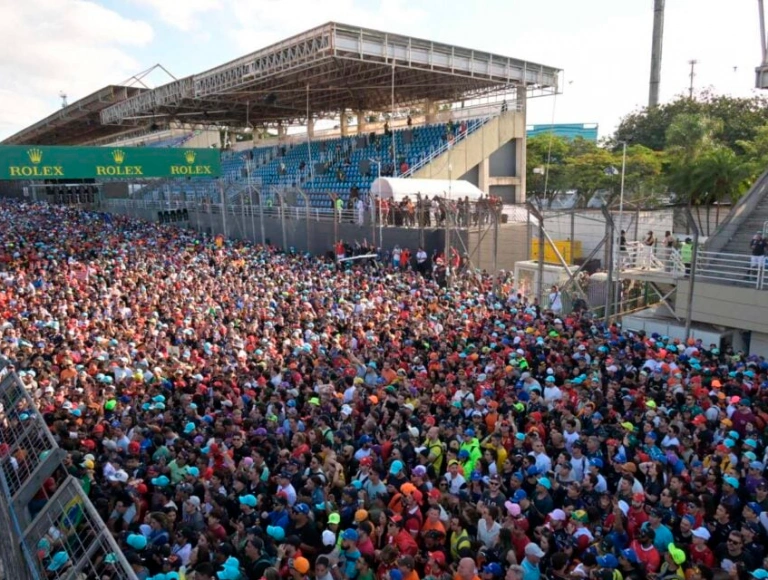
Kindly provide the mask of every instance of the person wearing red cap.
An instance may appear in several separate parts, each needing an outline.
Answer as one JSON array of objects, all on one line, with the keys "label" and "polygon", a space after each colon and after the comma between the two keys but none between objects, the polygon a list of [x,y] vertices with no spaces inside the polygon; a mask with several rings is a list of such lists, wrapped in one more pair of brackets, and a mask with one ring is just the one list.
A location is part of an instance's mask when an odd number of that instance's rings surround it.
[{"label": "person wearing red cap", "polygon": [[424,577],[430,577],[439,578],[446,569],[446,557],[444,552],[435,550],[437,551],[431,551],[427,553],[427,561],[424,566]]},{"label": "person wearing red cap", "polygon": [[414,556],[419,552],[419,546],[411,532],[404,528],[403,515],[397,514],[389,518],[386,531],[387,537],[387,544],[393,544],[399,550],[400,554],[406,554]]},{"label": "person wearing red cap", "polygon": [[649,516],[645,509],[645,504],[646,498],[644,493],[641,492],[633,494],[630,508],[627,514],[627,532],[630,538],[631,539],[635,538],[638,531],[649,520]]}]

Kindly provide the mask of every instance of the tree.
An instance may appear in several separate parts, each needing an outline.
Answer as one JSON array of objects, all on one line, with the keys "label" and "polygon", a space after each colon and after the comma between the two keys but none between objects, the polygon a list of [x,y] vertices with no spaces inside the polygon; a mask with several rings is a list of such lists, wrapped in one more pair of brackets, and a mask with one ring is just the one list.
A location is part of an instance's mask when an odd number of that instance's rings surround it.
[{"label": "tree", "polygon": [[713,136],[719,127],[720,123],[698,114],[682,114],[677,116],[667,130],[666,138],[669,163],[667,167],[667,181],[672,190],[690,205],[702,203],[700,197],[704,192],[701,180],[695,179],[695,172],[698,158],[706,153],[715,146]]},{"label": "tree", "polygon": [[570,143],[566,138],[550,134],[540,134],[527,139],[526,160],[526,183],[528,195],[543,201],[546,207],[556,193],[566,189],[566,183],[565,160],[570,149]]},{"label": "tree", "polygon": [[640,144],[656,151],[664,150],[667,146],[667,129],[679,115],[702,115],[720,123],[712,137],[719,143],[732,149],[738,154],[742,153],[738,143],[754,139],[758,128],[768,123],[768,99],[762,96],[745,98],[716,95],[710,91],[701,91],[694,100],[682,95],[673,101],[655,107],[636,110],[622,119],[612,140],[614,147],[623,141],[633,144]]},{"label": "tree", "polygon": [[641,145],[655,151],[663,151],[666,146],[666,133],[668,128],[677,116],[683,114],[697,114],[702,112],[702,105],[697,101],[679,97],[677,100],[655,107],[639,109],[623,118],[616,131],[613,138],[613,146],[617,148],[622,141],[634,145]]},{"label": "tree", "polygon": [[615,189],[618,193],[619,180],[605,170],[617,165],[616,155],[605,149],[599,148],[595,145],[593,150],[587,152],[582,149],[577,148],[573,155],[566,159],[566,172],[569,188],[577,190],[579,195],[579,205],[585,204],[599,190]]},{"label": "tree", "polygon": [[711,206],[716,203],[716,222],[719,223],[720,202],[727,201],[734,204],[749,187],[749,179],[753,173],[752,165],[742,157],[738,155],[730,148],[720,145],[715,145],[698,157],[691,173],[692,181],[695,185],[695,189],[700,192],[698,202],[706,205],[707,219],[707,230],[706,235],[710,235],[709,228],[709,215]]},{"label": "tree", "polygon": [[[657,152],[641,145],[635,145],[627,147],[627,154],[625,172],[625,203],[634,200],[637,206],[647,205],[652,199],[654,195],[666,188],[662,178],[663,161],[665,157],[663,152]],[[620,149],[616,154],[617,163],[616,168],[620,167],[622,153]],[[616,187],[611,202],[615,204],[620,188]]]}]

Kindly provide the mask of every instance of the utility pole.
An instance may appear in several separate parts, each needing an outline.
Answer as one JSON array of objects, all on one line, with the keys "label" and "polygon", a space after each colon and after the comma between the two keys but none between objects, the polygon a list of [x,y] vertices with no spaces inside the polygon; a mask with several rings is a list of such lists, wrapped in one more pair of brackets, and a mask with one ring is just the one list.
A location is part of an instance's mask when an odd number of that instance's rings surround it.
[{"label": "utility pole", "polygon": [[698,63],[697,59],[694,59],[687,61],[690,66],[689,80],[690,78],[689,87],[689,100],[693,100],[694,81],[695,75],[695,68]]},{"label": "utility pole", "polygon": [[654,0],[654,14],[652,40],[651,69],[650,75],[648,108],[656,107],[659,102],[659,93],[661,74],[664,16],[664,9],[665,0]]}]

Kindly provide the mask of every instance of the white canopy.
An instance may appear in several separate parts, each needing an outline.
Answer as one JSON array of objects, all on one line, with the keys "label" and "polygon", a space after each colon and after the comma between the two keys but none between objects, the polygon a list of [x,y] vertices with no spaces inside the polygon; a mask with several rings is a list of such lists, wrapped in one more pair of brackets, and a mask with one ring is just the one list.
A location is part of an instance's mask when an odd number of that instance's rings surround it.
[{"label": "white canopy", "polygon": [[370,189],[372,195],[379,195],[384,199],[392,199],[397,202],[408,196],[413,200],[418,192],[423,197],[432,198],[436,195],[440,197],[449,197],[454,200],[463,199],[468,197],[470,201],[474,202],[484,195],[482,191],[468,181],[459,180],[420,179],[383,177],[375,180]]}]

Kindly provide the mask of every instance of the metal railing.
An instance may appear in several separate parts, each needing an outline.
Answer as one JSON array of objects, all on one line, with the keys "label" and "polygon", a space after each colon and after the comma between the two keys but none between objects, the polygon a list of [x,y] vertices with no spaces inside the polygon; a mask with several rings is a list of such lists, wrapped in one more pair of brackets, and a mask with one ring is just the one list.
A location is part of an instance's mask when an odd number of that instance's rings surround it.
[{"label": "metal railing", "polygon": [[454,147],[459,143],[482,128],[483,126],[496,117],[494,116],[480,119],[478,123],[474,125],[470,130],[469,126],[466,131],[457,133],[452,140],[450,139],[432,151],[424,158],[416,162],[405,172],[398,176],[402,178],[412,177],[414,173],[424,167],[445,152]]},{"label": "metal railing", "polygon": [[768,191],[768,171],[766,171],[754,182],[748,193],[741,197],[737,203],[731,209],[712,235],[707,240],[706,247],[708,251],[716,251],[721,249],[727,245],[735,236],[744,220],[752,213],[765,196]]},{"label": "metal railing", "polygon": [[51,497],[42,484],[55,474],[67,473],[62,468],[62,459],[67,455],[57,444],[30,395],[8,359],[0,359],[0,521],[6,528],[0,538],[0,559],[5,577],[20,580],[43,578],[77,578],[80,574],[94,578],[106,576],[120,580],[137,580],[136,575],[78,481],[66,474]]},{"label": "metal railing", "polygon": [[[378,211],[372,216],[370,205],[366,203],[361,224],[360,213],[354,209],[344,209],[340,210],[330,207],[279,204],[280,195],[275,195],[275,203],[267,204],[260,209],[259,204],[246,204],[230,203],[224,204],[227,216],[256,217],[262,215],[266,218],[294,220],[302,220],[349,223],[367,226],[373,225],[371,219],[375,220],[376,227],[411,227],[444,228],[444,214],[432,210],[417,210],[412,214],[402,214],[399,220],[393,220],[391,210],[383,223],[379,223]],[[222,204],[204,201],[176,201],[113,199],[102,202],[102,210],[148,210],[162,212],[188,210],[188,222],[192,223],[196,219],[193,213],[222,215]],[[520,207],[505,205],[499,210],[491,210],[487,206],[479,211],[474,203],[462,211],[452,207],[451,214],[457,216],[451,226],[461,229],[485,226],[489,223],[492,211],[499,211],[501,223],[521,223],[525,221],[525,216],[520,214]]]},{"label": "metal railing", "polygon": [[[704,251],[699,251],[695,271],[696,279],[714,283],[734,285],[768,291],[768,275],[765,256],[758,257],[745,254],[738,254]],[[627,242],[627,251],[618,254],[616,266],[622,271],[639,270],[666,276],[672,280],[687,277],[692,268],[686,266],[678,250],[669,248],[650,248],[639,242]]]}]

